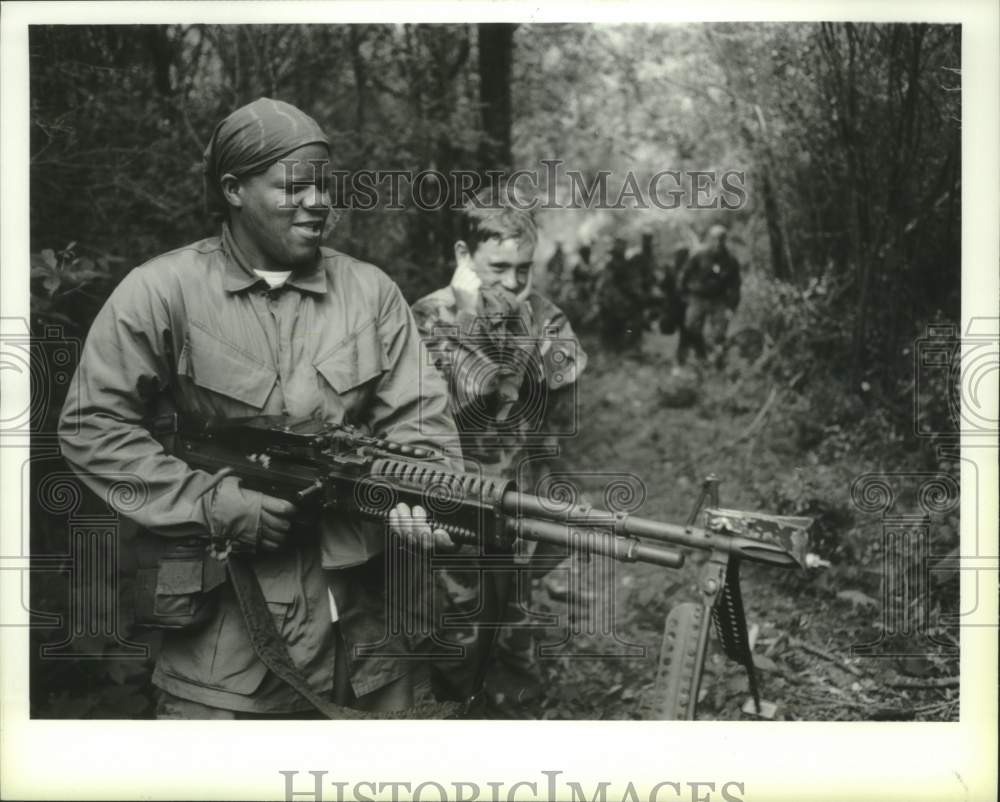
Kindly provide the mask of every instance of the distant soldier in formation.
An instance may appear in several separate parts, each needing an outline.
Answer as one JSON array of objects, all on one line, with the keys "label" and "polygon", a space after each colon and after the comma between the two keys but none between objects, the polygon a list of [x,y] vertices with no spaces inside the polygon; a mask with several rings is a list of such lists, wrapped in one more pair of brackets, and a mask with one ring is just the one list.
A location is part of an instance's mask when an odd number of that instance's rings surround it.
[{"label": "distant soldier in formation", "polygon": [[546,279],[550,287],[556,288],[562,280],[565,266],[565,255],[563,251],[561,242],[557,240],[555,250],[553,254],[549,259],[546,266]]},{"label": "distant soldier in formation", "polygon": [[654,318],[655,312],[654,294],[657,282],[655,261],[653,251],[653,233],[646,232],[642,234],[640,252],[628,259],[628,266],[631,274],[633,283],[637,288],[638,292],[636,312],[641,316],[639,320],[640,326],[637,339],[641,339],[642,333],[645,329],[648,321]]},{"label": "distant soldier in formation", "polygon": [[589,277],[591,268],[591,257],[592,249],[589,244],[582,244],[578,250],[579,261],[575,267],[573,276],[575,281],[581,279],[585,280]]},{"label": "distant soldier in formation", "polygon": [[621,350],[636,345],[641,338],[644,321],[643,309],[644,303],[642,280],[626,257],[626,241],[616,237],[602,275],[598,299],[601,336],[605,344],[616,350]]},{"label": "distant soldier in formation", "polygon": [[659,308],[659,327],[662,333],[669,335],[674,334],[682,324],[684,313],[684,304],[680,294],[678,283],[680,274],[689,254],[689,249],[685,247],[675,249],[672,263],[665,265],[660,282]]},{"label": "distant soldier in formation", "polygon": [[576,261],[572,268],[568,281],[564,281],[557,296],[561,306],[570,320],[577,329],[581,329],[590,322],[594,297],[593,277],[591,262],[591,245],[583,244],[578,248]]},{"label": "distant soldier in formation", "polygon": [[618,350],[639,346],[650,316],[654,313],[653,303],[656,281],[656,271],[653,252],[653,234],[643,233],[641,251],[630,257],[626,257],[626,241],[622,238],[616,238],[602,276],[599,294],[599,308],[602,338],[606,344]]},{"label": "distant soldier in formation", "polygon": [[741,284],[739,263],[726,247],[727,228],[722,225],[713,225],[709,231],[705,243],[691,255],[681,270],[677,285],[677,291],[684,308],[677,351],[677,365],[686,365],[689,352],[693,349],[698,359],[705,360],[708,356],[705,335],[706,323],[711,333],[712,346],[716,346],[724,340],[730,314],[739,305]]}]

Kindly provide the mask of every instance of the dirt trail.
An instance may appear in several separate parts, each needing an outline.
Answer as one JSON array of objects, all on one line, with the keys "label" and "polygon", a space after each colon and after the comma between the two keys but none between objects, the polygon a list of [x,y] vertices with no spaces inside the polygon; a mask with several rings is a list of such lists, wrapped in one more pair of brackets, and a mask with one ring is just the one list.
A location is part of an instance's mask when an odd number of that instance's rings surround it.
[{"label": "dirt trail", "polygon": [[[603,494],[617,471],[641,478],[646,493],[638,515],[681,523],[688,516],[704,475],[715,472],[722,481],[721,500],[724,506],[759,510],[758,481],[804,460],[782,436],[781,421],[752,425],[769,396],[766,389],[757,397],[723,407],[717,401],[732,395],[733,383],[719,372],[707,372],[696,405],[670,409],[661,404],[660,386],[671,366],[674,339],[648,334],[641,353],[619,356],[602,351],[597,343],[586,344],[592,357],[580,390],[578,434],[564,451],[575,481],[593,504],[604,504]],[[815,570],[806,574],[746,565],[741,578],[748,622],[756,637],[754,654],[764,700],[778,705],[773,717],[779,720],[958,720],[957,657],[900,659],[851,657],[851,646],[878,639],[876,601],[862,592],[845,593]],[[541,589],[534,596],[538,613],[557,616],[558,622],[538,634],[550,648],[542,663],[550,681],[543,710],[525,711],[526,717],[589,719],[642,719],[641,701],[654,680],[664,621],[676,591],[695,576],[691,568],[675,571],[642,564],[625,565],[595,558],[576,581],[603,589],[590,604],[555,602]],[[749,697],[745,671],[722,655],[713,639],[697,712],[700,719],[746,719],[740,708]],[[550,646],[567,636],[575,620],[578,632],[560,646]],[[895,682],[919,687],[892,687]]]}]

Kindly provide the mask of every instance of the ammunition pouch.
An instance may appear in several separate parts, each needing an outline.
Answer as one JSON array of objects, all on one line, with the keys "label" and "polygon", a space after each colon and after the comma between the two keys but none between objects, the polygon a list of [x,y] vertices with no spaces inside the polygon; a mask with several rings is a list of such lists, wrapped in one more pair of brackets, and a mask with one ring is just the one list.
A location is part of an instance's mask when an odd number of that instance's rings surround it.
[{"label": "ammunition pouch", "polygon": [[180,630],[195,629],[202,626],[214,616],[218,603],[216,589],[226,581],[225,565],[212,558],[206,550],[207,540],[195,538],[175,539],[140,530],[136,538],[137,566],[134,589],[134,625],[139,628],[162,630]]}]

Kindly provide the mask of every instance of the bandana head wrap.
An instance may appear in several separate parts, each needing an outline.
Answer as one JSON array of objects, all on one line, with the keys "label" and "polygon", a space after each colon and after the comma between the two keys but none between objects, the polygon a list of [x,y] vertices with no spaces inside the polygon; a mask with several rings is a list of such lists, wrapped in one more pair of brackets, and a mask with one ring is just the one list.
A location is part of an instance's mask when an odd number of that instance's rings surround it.
[{"label": "bandana head wrap", "polygon": [[318,143],[329,147],[329,139],[314,119],[296,107],[283,101],[262,97],[234,111],[216,126],[205,151],[203,164],[207,202],[210,207],[225,209],[225,203],[221,193],[220,178],[227,173],[239,177],[259,172],[293,151],[306,145]]}]

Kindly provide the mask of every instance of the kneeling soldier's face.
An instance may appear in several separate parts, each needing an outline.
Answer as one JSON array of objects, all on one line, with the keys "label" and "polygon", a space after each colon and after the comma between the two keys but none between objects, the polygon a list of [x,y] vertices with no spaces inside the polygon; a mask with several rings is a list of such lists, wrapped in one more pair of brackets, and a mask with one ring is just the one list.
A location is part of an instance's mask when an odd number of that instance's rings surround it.
[{"label": "kneeling soldier's face", "polygon": [[328,182],[329,176],[329,152],[323,144],[313,144],[299,148],[269,167],[266,171],[239,179],[224,190],[230,203],[235,207],[242,241],[250,257],[266,269],[291,269],[312,263],[318,252],[323,231],[331,206]]}]

